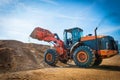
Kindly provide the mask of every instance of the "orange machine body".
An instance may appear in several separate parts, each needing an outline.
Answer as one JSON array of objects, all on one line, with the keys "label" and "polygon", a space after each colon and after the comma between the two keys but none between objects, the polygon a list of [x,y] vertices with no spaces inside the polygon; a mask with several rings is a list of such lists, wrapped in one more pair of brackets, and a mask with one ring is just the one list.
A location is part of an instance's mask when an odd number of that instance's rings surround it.
[{"label": "orange machine body", "polygon": [[[112,56],[118,54],[117,45],[116,47],[115,40],[110,36],[96,36],[98,37],[94,36],[84,36],[86,37],[81,37],[79,41],[78,42],[82,43],[87,46],[88,46],[92,49],[94,50],[92,51],[96,51],[98,52],[94,52],[99,54],[103,57],[101,58],[107,58]],[[53,42],[54,46],[55,49],[57,53],[61,56],[65,58],[67,54],[68,50],[65,46],[65,42],[64,42],[61,40],[55,37],[57,36],[53,33],[45,29],[38,27],[36,27],[33,31],[30,36],[33,38],[40,40],[42,40],[48,42]],[[96,37],[98,40],[98,46],[96,46]],[[97,51],[97,47],[99,48]],[[75,33],[74,31],[73,33]],[[74,43],[74,40],[73,41]]]},{"label": "orange machine body", "polygon": [[[99,49],[97,53],[101,55],[102,58],[108,58],[117,54],[118,54],[117,46],[116,43],[115,43],[113,38],[109,36],[97,36],[98,41],[98,45]],[[86,37],[82,37],[80,41],[81,41],[86,45],[90,46],[95,52],[96,50],[96,44],[95,46],[96,42],[96,37],[94,36],[84,36]],[[112,46],[112,44],[113,44],[113,45]]]}]

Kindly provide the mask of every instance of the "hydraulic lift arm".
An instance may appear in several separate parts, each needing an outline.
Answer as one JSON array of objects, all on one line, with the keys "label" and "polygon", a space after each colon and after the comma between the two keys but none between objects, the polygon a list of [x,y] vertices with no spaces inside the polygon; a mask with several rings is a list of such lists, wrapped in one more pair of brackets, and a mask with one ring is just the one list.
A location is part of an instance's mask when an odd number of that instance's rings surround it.
[{"label": "hydraulic lift arm", "polygon": [[48,42],[54,42],[54,46],[58,54],[62,55],[62,54],[66,53],[66,51],[64,47],[64,42],[61,40],[59,38],[57,34],[54,34],[48,30],[38,27],[36,27],[33,31],[30,36],[31,37],[35,39],[37,39],[43,41],[41,40]]}]

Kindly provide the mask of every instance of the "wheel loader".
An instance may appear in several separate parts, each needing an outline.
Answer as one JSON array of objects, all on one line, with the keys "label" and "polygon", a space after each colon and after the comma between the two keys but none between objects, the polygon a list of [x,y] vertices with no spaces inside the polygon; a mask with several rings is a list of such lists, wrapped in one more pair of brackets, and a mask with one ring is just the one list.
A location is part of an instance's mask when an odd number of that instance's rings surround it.
[{"label": "wheel loader", "polygon": [[111,57],[117,54],[118,54],[118,46],[116,42],[113,37],[109,36],[103,36],[97,35],[97,27],[95,30],[95,34],[93,35],[90,34],[86,36],[83,36],[83,30],[81,28],[77,27],[69,29],[65,29],[63,33],[64,39],[64,41],[62,41],[56,33],[53,33],[46,29],[40,28],[41,27],[36,27],[33,31],[30,36],[31,37],[35,39],[37,39],[41,41],[44,41],[52,43],[54,46],[54,48],[46,50],[44,54],[44,61],[48,64],[52,66],[55,66],[58,61],[59,61],[66,64],[69,59],[73,60],[75,64],[79,67],[84,67],[84,68],[88,67],[97,66],[101,63],[103,59]]}]

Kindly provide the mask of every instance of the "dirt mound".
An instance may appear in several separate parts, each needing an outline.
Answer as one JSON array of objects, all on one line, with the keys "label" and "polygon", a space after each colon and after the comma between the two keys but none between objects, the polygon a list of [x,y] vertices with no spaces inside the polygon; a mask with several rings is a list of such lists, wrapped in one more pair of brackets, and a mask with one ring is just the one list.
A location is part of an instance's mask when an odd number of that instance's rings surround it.
[{"label": "dirt mound", "polygon": [[38,68],[51,67],[45,63],[44,63],[43,59],[44,51],[50,47],[48,46],[42,45],[30,43],[24,43],[19,41],[11,40],[1,40],[0,43],[0,66],[1,70],[19,71],[22,70],[36,69]]},{"label": "dirt mound", "polygon": [[0,76],[0,80],[119,80],[120,74],[120,55],[116,55],[116,56],[106,59],[104,59],[101,65],[96,67],[88,68],[79,68],[74,65],[66,67],[63,65],[61,65],[65,67],[49,68],[45,68],[34,70],[23,71],[15,72],[1,73]]},{"label": "dirt mound", "polygon": [[[31,43],[24,43],[19,41],[11,40],[0,40],[0,72],[1,70],[4,71],[15,71],[28,70],[32,69],[45,68],[52,67],[48,65],[43,61],[44,52],[46,51],[46,49],[50,48],[49,46],[37,44]],[[115,56],[104,60],[103,61],[101,65],[103,66],[106,65],[116,66],[114,65],[120,65],[120,56],[118,55]],[[57,66],[62,67],[72,67],[70,66],[75,65],[74,62],[68,61],[68,63],[69,64],[69,63],[70,62],[70,64],[71,65],[67,65],[65,64],[58,62]]]},{"label": "dirt mound", "polygon": [[116,66],[120,66],[120,55],[119,54],[114,56],[110,58],[108,58],[103,60],[102,65],[109,65]]}]

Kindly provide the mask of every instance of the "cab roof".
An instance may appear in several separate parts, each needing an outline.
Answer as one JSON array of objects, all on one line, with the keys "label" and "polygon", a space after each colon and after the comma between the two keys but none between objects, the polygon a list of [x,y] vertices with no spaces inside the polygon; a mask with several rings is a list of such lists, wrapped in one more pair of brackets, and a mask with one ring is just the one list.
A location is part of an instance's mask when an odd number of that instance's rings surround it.
[{"label": "cab roof", "polygon": [[77,30],[82,31],[84,30],[78,27],[73,27],[75,28],[65,29],[64,31],[70,32],[74,30]]}]

